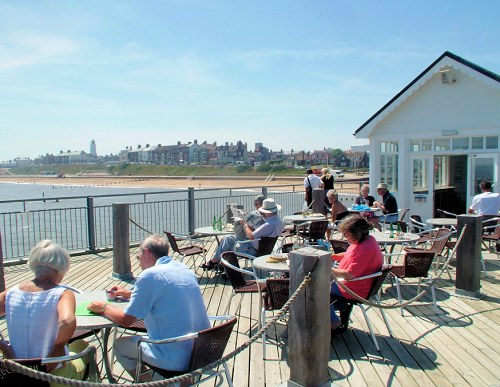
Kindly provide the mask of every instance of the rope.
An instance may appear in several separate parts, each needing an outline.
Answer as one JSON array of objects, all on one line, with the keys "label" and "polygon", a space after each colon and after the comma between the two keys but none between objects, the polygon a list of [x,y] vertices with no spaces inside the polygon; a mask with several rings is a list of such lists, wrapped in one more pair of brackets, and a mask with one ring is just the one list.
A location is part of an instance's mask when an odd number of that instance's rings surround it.
[{"label": "rope", "polygon": [[129,218],[129,219],[131,223],[147,233],[152,234],[150,235],[155,234],[149,230],[146,229],[140,225],[131,218]]},{"label": "rope", "polygon": [[428,287],[413,298],[409,300],[402,303],[386,304],[381,304],[372,302],[359,296],[340,281],[338,279],[332,271],[333,281],[335,282],[352,297],[361,303],[365,304],[372,307],[383,309],[390,309],[403,308],[412,303],[419,300],[421,298],[426,294],[434,283],[439,280],[449,263],[451,258],[455,256],[457,248],[461,242],[467,228],[467,225],[464,225],[461,233],[457,240],[455,245],[436,277],[431,279]]},{"label": "rope", "polygon": [[[201,376],[203,372],[217,367],[221,365],[237,355],[247,348],[263,335],[270,327],[288,311],[290,306],[308,284],[311,280],[310,273],[307,274],[302,282],[288,300],[273,318],[268,321],[259,331],[239,347],[234,350],[220,359],[204,367],[181,376],[176,377],[160,381],[134,384],[121,384],[121,386],[158,387],[186,381],[190,381],[193,377]],[[75,380],[49,374],[32,369],[9,359],[0,359],[0,367],[3,363],[7,368],[24,375],[51,383],[55,383],[79,387],[116,387],[116,384],[103,384],[99,383]]]}]

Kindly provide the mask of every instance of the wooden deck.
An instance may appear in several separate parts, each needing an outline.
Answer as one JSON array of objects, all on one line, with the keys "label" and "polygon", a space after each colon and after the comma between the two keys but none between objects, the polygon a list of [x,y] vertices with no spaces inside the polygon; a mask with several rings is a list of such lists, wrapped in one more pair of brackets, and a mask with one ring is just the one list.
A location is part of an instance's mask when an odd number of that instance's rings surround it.
[{"label": "wooden deck", "polygon": [[[485,386],[500,385],[500,287],[500,260],[496,254],[485,254],[488,277],[481,280],[483,298],[477,300],[454,296],[454,284],[444,279],[438,282],[437,296],[440,313],[435,315],[430,295],[407,309],[403,318],[397,309],[388,310],[388,315],[395,337],[390,337],[378,310],[368,311],[375,330],[380,347],[379,353],[372,342],[360,308],[355,307],[352,316],[351,329],[342,335],[332,339],[329,372],[332,384],[344,386],[452,386],[462,385]],[[289,379],[286,326],[281,322],[269,332],[268,359],[263,361],[261,340],[257,342],[229,362],[235,386],[275,386]],[[112,267],[112,252],[73,257],[71,270],[65,278],[64,282],[83,290],[105,289],[117,284],[125,285],[111,277]],[[212,272],[206,273],[197,268],[197,273],[209,314],[222,314],[231,291],[229,283]],[[254,297],[244,296],[241,314],[227,350],[229,352],[246,341],[251,333],[256,331],[258,315],[258,300]],[[6,267],[6,280],[8,288],[32,276],[26,265]],[[396,291],[389,283],[384,286],[382,302],[394,303]],[[131,380],[115,365],[115,373],[121,383],[127,383]],[[404,286],[404,297],[410,298],[415,294],[416,286]],[[134,274],[139,274],[138,262],[134,258],[132,262]],[[0,330],[6,336],[5,320],[1,319]],[[212,252],[216,244],[212,240],[209,245]],[[196,268],[202,261],[201,256],[196,263]],[[187,264],[192,266],[192,260],[187,260]]]}]

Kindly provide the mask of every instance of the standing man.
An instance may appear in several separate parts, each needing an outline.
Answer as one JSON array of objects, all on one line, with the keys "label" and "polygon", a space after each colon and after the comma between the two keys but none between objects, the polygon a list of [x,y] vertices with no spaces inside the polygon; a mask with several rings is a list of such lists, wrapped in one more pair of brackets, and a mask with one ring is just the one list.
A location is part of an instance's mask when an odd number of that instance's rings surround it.
[{"label": "standing man", "polygon": [[304,180],[305,196],[305,200],[307,203],[308,209],[311,205],[312,201],[312,191],[316,188],[323,188],[324,184],[322,180],[312,172],[314,171],[310,168],[306,171],[307,176]]},{"label": "standing man", "polygon": [[373,201],[374,206],[379,208],[382,211],[383,215],[381,216],[370,219],[370,220],[378,230],[382,230],[381,229],[380,223],[394,223],[398,221],[398,205],[395,197],[390,193],[388,189],[388,185],[384,183],[380,183],[377,187],[377,194],[382,197],[382,201]]},{"label": "standing man", "polygon": [[475,196],[474,197],[468,211],[471,214],[476,214],[489,217],[499,216],[500,206],[500,194],[492,192],[492,187],[491,182],[482,180],[479,185],[482,193]]},{"label": "standing man", "polygon": [[[117,296],[121,296],[131,300],[124,311],[103,301],[92,302],[88,307],[90,311],[97,313],[124,327],[130,327],[136,320],[143,319],[149,338],[158,339],[179,336],[209,328],[210,326],[203,299],[195,274],[184,264],[174,260],[168,255],[169,247],[167,239],[159,235],[152,235],[144,240],[139,249],[138,257],[142,271],[138,277],[132,292],[117,285],[111,288],[111,293]],[[149,364],[165,369],[176,371],[184,371],[188,369],[192,348],[193,340],[160,345],[141,344],[143,359]],[[139,336],[123,336],[115,341],[114,345],[116,357],[125,369],[134,377],[137,361],[137,343]]]}]

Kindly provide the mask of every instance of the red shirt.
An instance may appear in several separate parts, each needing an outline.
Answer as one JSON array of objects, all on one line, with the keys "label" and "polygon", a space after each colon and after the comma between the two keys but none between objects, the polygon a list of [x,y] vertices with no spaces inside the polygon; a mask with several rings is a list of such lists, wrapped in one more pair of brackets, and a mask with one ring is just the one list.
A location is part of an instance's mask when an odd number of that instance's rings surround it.
[{"label": "red shirt", "polygon": [[[346,270],[355,277],[360,277],[378,272],[381,268],[383,263],[383,257],[379,245],[373,236],[369,235],[368,238],[359,244],[351,244],[348,248],[342,259],[338,268]],[[344,282],[347,287],[361,297],[366,298],[368,295],[372,285],[377,277],[367,279],[358,281]],[[339,289],[342,295],[346,298],[352,299],[354,297],[349,296],[339,285]]]}]

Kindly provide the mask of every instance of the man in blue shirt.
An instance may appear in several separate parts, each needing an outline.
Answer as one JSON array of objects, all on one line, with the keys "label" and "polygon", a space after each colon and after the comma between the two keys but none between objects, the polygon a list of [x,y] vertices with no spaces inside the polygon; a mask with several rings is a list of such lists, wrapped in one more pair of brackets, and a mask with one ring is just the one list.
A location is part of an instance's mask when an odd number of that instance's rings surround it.
[{"label": "man in blue shirt", "polygon": [[[130,326],[139,319],[143,319],[147,330],[147,336],[155,340],[178,336],[205,329],[210,326],[203,299],[195,274],[185,265],[172,259],[168,254],[169,250],[168,240],[160,235],[152,235],[144,240],[140,246],[138,255],[142,272],[138,277],[132,291],[126,289],[119,286],[112,287],[110,291],[114,296],[121,296],[130,300],[124,311],[103,301],[92,302],[87,308],[93,312],[100,314],[122,326],[126,327]],[[140,344],[144,361],[158,367],[174,371],[183,371],[188,369],[192,346],[192,340],[162,345],[150,345],[146,343]],[[137,360],[137,344],[138,336],[124,336],[115,341],[114,346],[117,359],[130,374],[134,376]]]}]

